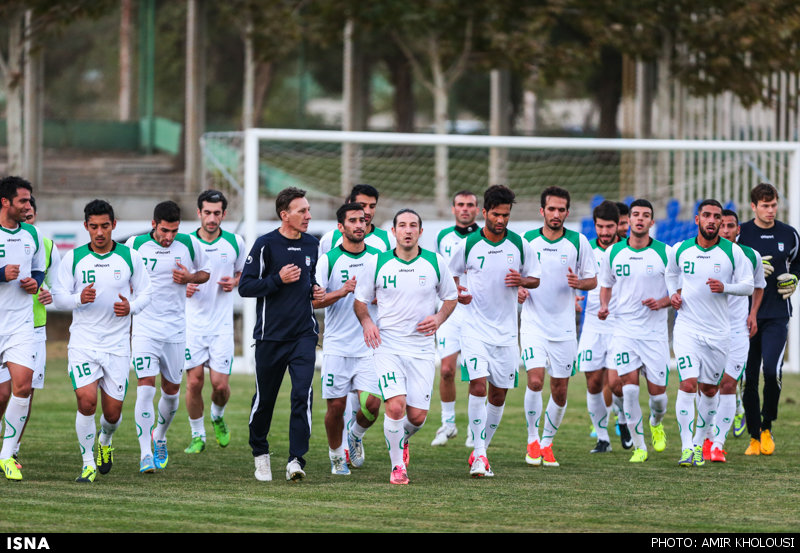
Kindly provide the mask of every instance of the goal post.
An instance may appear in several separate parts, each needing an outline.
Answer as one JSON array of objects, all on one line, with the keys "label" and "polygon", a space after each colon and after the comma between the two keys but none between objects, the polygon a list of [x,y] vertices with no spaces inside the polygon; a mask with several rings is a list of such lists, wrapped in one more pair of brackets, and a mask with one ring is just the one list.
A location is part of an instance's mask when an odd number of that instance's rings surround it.
[{"label": "goal post", "polygon": [[[521,209],[535,210],[541,190],[553,183],[568,189],[573,197],[572,216],[590,215],[590,201],[598,195],[617,200],[632,196],[649,198],[656,208],[657,222],[669,202],[677,201],[685,220],[692,216],[696,201],[709,197],[737,206],[742,220],[749,220],[749,190],[759,182],[770,182],[778,189],[781,199],[778,217],[800,230],[800,144],[795,142],[518,137],[297,130],[252,128],[244,132],[243,178],[244,182],[244,234],[249,246],[257,239],[258,201],[262,194],[272,195],[289,182],[332,198],[340,198],[344,182],[364,182],[376,186],[381,191],[381,203],[419,208],[430,216],[449,219],[448,205],[441,205],[442,198],[449,199],[454,192],[465,188],[480,192],[490,185],[495,175],[505,175],[505,183],[515,191]],[[800,372],[800,313],[790,319],[787,371]],[[251,332],[255,323],[254,301],[246,301],[244,308],[244,354],[251,371],[255,366]],[[448,149],[448,167],[444,183],[435,176],[435,150]],[[516,214],[514,218],[538,219],[538,209],[533,213]],[[796,312],[797,293],[791,299]]]}]

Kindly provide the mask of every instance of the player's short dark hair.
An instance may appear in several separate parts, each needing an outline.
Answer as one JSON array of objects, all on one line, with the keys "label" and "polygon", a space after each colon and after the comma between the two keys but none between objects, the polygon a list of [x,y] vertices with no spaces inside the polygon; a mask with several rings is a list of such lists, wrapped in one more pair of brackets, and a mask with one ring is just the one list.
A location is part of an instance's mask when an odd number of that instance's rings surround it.
[{"label": "player's short dark hair", "polygon": [[723,217],[730,216],[734,217],[736,221],[736,222],[738,226],[739,220],[738,215],[734,210],[728,209],[723,209],[722,211],[722,215]]},{"label": "player's short dark hair", "polygon": [[210,189],[206,190],[199,195],[197,201],[197,205],[198,209],[202,209],[204,202],[213,203],[222,203],[222,211],[225,212],[226,211],[228,202],[226,198],[223,193],[217,190]]},{"label": "player's short dark hair", "polygon": [[698,215],[701,212],[703,207],[708,206],[708,205],[718,207],[719,207],[722,211],[723,207],[720,203],[720,202],[714,199],[705,199],[698,205],[697,212]]},{"label": "player's short dark hair", "polygon": [[282,211],[288,211],[290,203],[296,199],[305,197],[307,191],[294,187],[289,187],[280,191],[277,196],[275,204],[276,206],[276,212],[279,218]]},{"label": "player's short dark hair", "polygon": [[36,214],[38,211],[35,199],[33,196],[31,196],[30,201],[30,205],[32,209],[34,214]]},{"label": "player's short dark hair", "polygon": [[354,202],[349,202],[344,204],[337,209],[336,215],[338,223],[343,224],[345,220],[347,213],[351,211],[363,211],[363,207],[360,203]]},{"label": "player's short dark hair", "polygon": [[108,215],[112,224],[115,220],[114,211],[110,203],[104,200],[96,199],[85,205],[84,212],[85,222],[88,223],[90,216],[97,216]]},{"label": "player's short dark hair", "polygon": [[779,195],[777,190],[773,185],[763,182],[755,186],[751,191],[750,198],[751,196],[751,203],[758,205],[759,201],[767,201],[769,202],[778,199]]},{"label": "player's short dark hair", "polygon": [[374,187],[370,185],[366,184],[356,184],[352,189],[349,195],[346,199],[346,203],[355,202],[356,196],[360,194],[366,196],[376,198],[376,202],[379,198],[379,194],[378,190]]},{"label": "player's short dark hair", "polygon": [[398,211],[395,215],[393,219],[393,227],[396,227],[398,217],[403,214],[407,213],[411,213],[417,216],[420,229],[422,226],[422,221],[421,216],[414,210],[409,208],[405,208]]},{"label": "player's short dark hair", "polygon": [[180,208],[176,202],[169,200],[156,204],[153,214],[153,219],[156,223],[165,222],[172,223],[181,221],[181,212]]},{"label": "player's short dark hair", "polygon": [[619,222],[619,211],[614,201],[604,200],[593,210],[593,221],[596,223],[598,219],[609,221]]},{"label": "player's short dark hair", "polygon": [[640,198],[633,201],[630,206],[630,211],[635,207],[644,207],[650,209],[651,213],[651,217],[654,217],[654,209],[652,203],[648,200]]},{"label": "player's short dark hair", "polygon": [[476,206],[478,200],[477,196],[474,192],[464,189],[454,194],[452,200],[453,205],[455,205],[455,201],[456,197],[461,196],[471,196],[475,198]]},{"label": "player's short dark hair", "polygon": [[511,189],[504,185],[492,185],[485,191],[483,208],[487,211],[500,205],[513,205],[515,202],[515,194]]},{"label": "player's short dark hair", "polygon": [[623,202],[615,202],[616,205],[619,211],[620,216],[628,216],[630,212],[629,206]]},{"label": "player's short dark hair", "polygon": [[569,192],[565,189],[557,186],[551,186],[542,191],[540,202],[543,209],[546,205],[547,197],[552,196],[561,198],[565,199],[567,204],[566,207],[568,211],[570,204],[570,196]]},{"label": "player's short dark hair", "polygon": [[0,198],[7,199],[10,203],[17,195],[17,190],[22,187],[32,193],[33,189],[29,181],[17,176],[7,176],[0,180]]}]

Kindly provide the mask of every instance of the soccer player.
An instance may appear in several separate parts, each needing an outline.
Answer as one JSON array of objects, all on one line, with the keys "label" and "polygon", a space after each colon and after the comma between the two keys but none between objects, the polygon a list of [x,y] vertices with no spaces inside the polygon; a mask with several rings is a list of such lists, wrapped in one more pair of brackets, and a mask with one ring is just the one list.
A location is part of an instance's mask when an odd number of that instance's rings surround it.
[{"label": "soccer player", "polygon": [[[66,253],[62,260],[56,285],[52,292],[54,305],[58,308],[73,311],[68,348],[68,371],[77,398],[77,409],[75,426],[83,461],[82,471],[76,482],[94,483],[97,473],[106,474],[111,470],[113,461],[112,437],[121,422],[122,405],[127,389],[130,360],[130,336],[131,314],[138,313],[151,302],[150,279],[142,259],[138,252],[112,240],[112,232],[117,224],[112,206],[103,200],[93,200],[84,207],[85,225],[91,242]],[[96,462],[93,453],[96,431],[95,414],[97,406],[98,386],[100,390],[102,410]]]},{"label": "soccer player", "polygon": [[[672,306],[678,311],[673,333],[673,344],[680,380],[676,403],[676,410],[682,446],[682,453],[678,463],[682,466],[701,466],[705,464],[702,449],[707,424],[715,413],[717,402],[715,396],[726,366],[730,342],[730,321],[727,295],[751,295],[753,291],[753,276],[752,265],[739,246],[719,236],[719,228],[722,221],[722,207],[717,200],[707,199],[699,204],[695,221],[698,227],[697,236],[676,244],[668,257],[666,280]],[[697,401],[697,420],[693,436],[691,427],[695,417],[695,398],[699,389],[701,393]]]},{"label": "soccer player", "polygon": [[12,177],[0,179],[0,384],[11,380],[11,392],[5,412],[5,430],[0,453],[0,464],[7,479],[14,481],[22,480],[22,475],[13,458],[25,420],[28,416],[35,359],[34,334],[34,322],[31,295],[36,294],[44,278],[45,264],[45,251],[38,229],[24,222],[30,210],[32,187],[29,182],[19,177]]},{"label": "soccer player", "polygon": [[[635,446],[630,462],[639,463],[647,460],[648,454],[643,432],[643,416],[639,401],[640,373],[644,373],[648,388],[650,412],[649,421],[653,446],[658,453],[666,448],[666,436],[662,422],[667,410],[667,385],[670,356],[667,321],[670,302],[665,281],[669,250],[667,245],[650,237],[650,230],[654,223],[653,207],[648,200],[638,199],[630,204],[630,237],[613,245],[607,252],[600,269],[600,306],[597,317],[605,321],[612,313],[617,321],[610,346],[616,370],[622,382],[623,399],[627,425]],[[612,295],[616,302],[611,305]]]},{"label": "soccer player", "polygon": [[289,439],[289,459],[286,470],[286,480],[297,481],[304,479],[305,454],[308,450],[311,427],[312,389],[319,327],[313,313],[312,300],[325,300],[325,290],[316,283],[315,276],[319,242],[307,232],[311,216],[309,203],[303,190],[289,186],[276,196],[276,212],[281,222],[279,228],[258,238],[247,257],[238,288],[241,297],[257,297],[257,319],[253,334],[256,344],[256,391],[253,398],[249,424],[250,444],[254,458],[256,480],[272,481],[269,443],[267,438],[277,397],[287,365],[292,382]]},{"label": "soccer player", "polygon": [[[526,233],[524,237],[529,243],[541,266],[541,285],[531,292],[523,304],[520,327],[520,340],[523,360],[527,371],[527,385],[524,402],[526,420],[528,425],[528,441],[526,460],[529,465],[559,467],[552,450],[552,442],[561,423],[566,409],[569,378],[573,374],[577,353],[576,327],[574,306],[576,290],[588,291],[596,287],[596,262],[587,238],[582,234],[565,228],[564,223],[569,214],[570,196],[568,190],[553,186],[542,191],[540,213],[544,219],[544,226]],[[541,439],[538,426],[542,413],[542,391],[545,369],[549,372],[551,395],[547,406]]]},{"label": "soccer player", "polygon": [[[138,381],[135,408],[135,420],[140,448],[140,473],[152,473],[167,466],[168,456],[166,433],[177,411],[185,358],[186,334],[186,284],[201,284],[208,281],[210,270],[197,238],[179,232],[181,214],[179,206],[174,201],[166,201],[155,205],[150,233],[130,237],[125,245],[140,254],[150,277],[154,300],[140,312],[133,316],[132,347],[132,361]],[[154,421],[153,402],[156,392],[156,377],[161,374],[161,396],[158,403],[157,417]]]},{"label": "soccer player", "polygon": [[204,284],[186,284],[186,358],[184,366],[187,375],[186,402],[191,431],[191,442],[184,452],[190,454],[201,453],[205,448],[204,404],[202,395],[205,366],[208,366],[212,389],[211,398],[211,420],[217,443],[224,448],[230,443],[230,432],[224,418],[224,412],[231,393],[229,382],[234,354],[233,306],[235,297],[231,292],[237,287],[247,254],[243,237],[220,228],[226,214],[227,200],[221,192],[214,190],[207,190],[200,194],[197,201],[200,226],[192,235],[200,245],[210,271],[209,281]]},{"label": "soccer player", "polygon": [[[615,315],[600,321],[598,313],[600,307],[599,286],[587,292],[584,322],[578,348],[578,369],[585,374],[587,382],[587,406],[598,441],[590,453],[602,453],[611,451],[608,424],[612,410],[606,406],[603,391],[610,384],[621,400],[621,382],[617,374],[610,348],[610,344],[616,322]],[[610,201],[604,201],[593,210],[593,218],[597,238],[590,241],[599,272],[609,247],[619,241],[618,231],[619,211],[617,205]],[[624,448],[629,436],[626,424],[623,432],[621,427],[620,434]]]},{"label": "soccer player", "polygon": [[[364,275],[356,284],[354,310],[361,324],[366,345],[375,350],[375,363],[379,386],[385,403],[384,432],[392,468],[390,484],[408,485],[409,438],[421,428],[425,421],[429,408],[435,373],[435,332],[454,309],[458,294],[455,283],[443,258],[438,254],[418,247],[418,241],[422,231],[422,221],[417,213],[409,209],[402,209],[394,216],[392,230],[397,242],[396,248],[373,257],[367,266]],[[377,299],[377,320],[373,320],[367,307]],[[443,302],[437,312],[437,299]]]},{"label": "soccer player", "polygon": [[[460,296],[459,301],[464,304],[464,322],[462,329],[462,353],[469,381],[468,419],[470,436],[475,447],[468,461],[471,477],[494,477],[486,451],[503,415],[507,390],[516,386],[519,361],[517,310],[517,287],[532,288],[539,285],[539,266],[530,246],[517,234],[507,229],[512,206],[515,201],[515,193],[505,186],[495,185],[486,190],[482,212],[485,222],[484,229],[471,234],[454,249],[450,266],[457,280]],[[462,285],[462,278],[466,274],[466,286]]]},{"label": "soccer player", "polygon": [[[460,336],[464,317],[464,309],[457,305],[454,311],[437,332],[437,344],[441,361],[440,377],[441,425],[437,430],[431,446],[442,446],[457,435],[455,420],[456,385],[455,379],[458,357],[461,350]],[[448,263],[456,246],[480,228],[475,221],[477,214],[477,196],[470,191],[462,190],[454,195],[451,209],[455,219],[455,225],[442,230],[437,237],[437,253],[443,256]],[[461,286],[467,286],[465,276],[454,275],[461,280]],[[472,442],[469,437],[467,443]]]},{"label": "soccer player", "polygon": [[[761,183],[752,189],[750,206],[754,213],[753,220],[742,223],[738,242],[759,252],[764,263],[766,286],[757,316],[757,332],[751,339],[746,367],[743,400],[748,431],[751,437],[750,443],[745,453],[749,455],[770,455],[776,450],[771,424],[777,419],[781,384],[781,374],[791,308],[789,298],[795,290],[800,272],[800,237],[796,229],[776,219],[778,192],[771,184]],[[763,368],[764,381],[762,406],[759,396],[759,374]]]},{"label": "soccer player", "polygon": [[323,344],[322,379],[322,394],[328,405],[325,422],[328,439],[332,475],[349,475],[350,471],[346,462],[343,444],[344,414],[349,393],[355,392],[361,406],[347,434],[351,462],[357,469],[363,465],[364,453],[362,440],[367,428],[375,422],[380,406],[380,396],[372,350],[364,343],[362,328],[353,310],[353,293],[358,280],[371,277],[364,271],[370,259],[381,252],[365,244],[366,222],[361,203],[343,204],[337,211],[338,229],[342,236],[342,242],[318,259],[316,281],[326,292],[325,300],[312,302],[315,309],[325,308],[325,334]]},{"label": "soccer player", "polygon": [[624,240],[628,237],[629,229],[629,206],[623,202],[615,202],[620,214],[617,231],[618,236],[620,241]]}]

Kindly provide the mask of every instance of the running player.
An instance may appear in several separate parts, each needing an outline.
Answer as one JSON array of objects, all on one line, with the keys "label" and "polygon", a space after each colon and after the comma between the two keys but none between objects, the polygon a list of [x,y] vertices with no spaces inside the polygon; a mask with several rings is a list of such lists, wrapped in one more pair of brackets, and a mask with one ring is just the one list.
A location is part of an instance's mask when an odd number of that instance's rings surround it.
[{"label": "running player", "polygon": [[624,240],[628,237],[629,229],[629,207],[626,203],[622,202],[615,202],[620,214],[617,232],[620,241]]},{"label": "running player", "polygon": [[[459,354],[461,350],[461,330],[464,317],[464,308],[457,305],[453,313],[437,332],[437,344],[441,361],[440,377],[441,425],[431,443],[432,446],[441,446],[446,444],[448,440],[455,437],[458,431],[455,422],[455,412],[456,390],[455,378]],[[470,191],[462,190],[454,195],[451,209],[455,219],[455,225],[442,230],[437,237],[437,252],[449,262],[456,246],[479,228],[475,221],[477,214],[477,196]],[[465,276],[454,275],[460,279],[461,286],[467,286]],[[467,440],[468,445],[471,441],[471,435]]]},{"label": "running player", "polygon": [[30,210],[32,187],[28,181],[18,177],[5,177],[0,182],[0,384],[11,380],[11,393],[5,411],[5,429],[0,456],[0,464],[7,479],[14,481],[22,480],[22,475],[13,457],[28,413],[32,388],[33,369],[35,361],[34,324],[31,295],[36,294],[45,276],[45,250],[38,229],[24,222]]},{"label": "running player", "polygon": [[[751,295],[753,291],[753,276],[752,265],[739,246],[719,236],[719,229],[722,219],[722,207],[717,200],[707,199],[699,204],[695,221],[698,227],[698,235],[677,244],[669,255],[666,280],[672,306],[678,311],[673,333],[673,348],[681,381],[676,402],[676,410],[682,445],[681,466],[704,466],[702,446],[706,433],[706,425],[716,410],[716,392],[726,366],[730,342],[730,321],[727,295]],[[698,389],[702,392],[697,400],[697,420],[693,437],[692,426],[695,416],[695,399]]]},{"label": "running player", "polygon": [[[138,313],[151,302],[150,280],[139,253],[111,239],[116,223],[112,206],[103,200],[94,200],[85,206],[85,227],[90,235],[90,242],[65,254],[61,264],[56,285],[52,292],[54,304],[57,308],[74,311],[68,347],[68,371],[78,401],[75,426],[83,461],[82,471],[76,482],[94,483],[97,473],[106,474],[111,470],[113,461],[112,435],[120,425],[123,402],[127,389],[130,360],[130,336],[131,314]],[[101,395],[102,412],[96,463],[93,454],[96,430],[95,415],[99,387]]]},{"label": "running player", "polygon": [[186,403],[191,431],[191,442],[184,452],[190,454],[201,453],[205,448],[206,436],[204,422],[204,404],[202,394],[205,366],[209,367],[209,375],[212,387],[210,414],[216,440],[221,447],[226,447],[230,441],[230,432],[224,418],[224,412],[231,393],[229,382],[234,354],[233,306],[234,296],[231,292],[237,287],[246,256],[245,244],[242,237],[222,229],[221,224],[226,214],[227,200],[221,192],[214,190],[207,190],[200,194],[197,201],[200,226],[193,234],[205,256],[210,272],[209,282],[202,284],[186,284],[186,347],[184,368],[187,376],[186,393]]},{"label": "running player", "polygon": [[[186,284],[201,284],[208,281],[210,271],[204,254],[196,237],[179,233],[180,209],[174,201],[166,201],[155,205],[151,232],[129,238],[126,245],[140,254],[151,279],[154,301],[133,317],[132,348],[132,361],[138,381],[135,409],[135,420],[140,448],[140,473],[149,473],[166,468],[169,460],[166,433],[178,409],[180,388],[185,360],[186,330]],[[157,419],[154,420],[153,405],[156,377],[161,374],[161,395],[158,405]]]},{"label": "running player", "polygon": [[[421,218],[414,210],[404,209],[395,214],[392,230],[398,244],[396,248],[373,257],[368,264],[364,274],[370,277],[359,279],[356,285],[354,308],[363,329],[364,340],[369,347],[375,349],[375,362],[379,386],[385,403],[384,432],[392,467],[390,483],[402,485],[409,483],[407,472],[409,460],[408,439],[424,425],[429,408],[435,373],[435,333],[444,320],[451,314],[457,302],[458,291],[449,270],[442,256],[417,246],[422,230]],[[372,320],[367,306],[377,299],[377,320]],[[437,299],[443,301],[440,310],[436,310]]]},{"label": "running player", "polygon": [[[527,384],[524,402],[528,433],[526,462],[531,465],[559,466],[552,451],[552,443],[566,410],[569,378],[573,374],[577,353],[577,333],[574,307],[576,290],[588,291],[596,287],[596,262],[587,238],[582,234],[565,228],[564,223],[569,214],[570,194],[565,189],[553,186],[545,189],[541,195],[541,213],[545,223],[542,228],[527,232],[525,236],[541,266],[541,285],[531,292],[523,304],[520,327],[520,340],[523,360],[527,371]],[[550,375],[550,398],[546,410],[541,441],[538,426],[542,413],[542,391],[545,367]]]},{"label": "running player", "polygon": [[[503,415],[507,390],[516,386],[519,363],[517,312],[517,287],[533,288],[539,285],[539,268],[537,260],[530,247],[521,237],[507,228],[515,195],[508,187],[495,185],[485,191],[483,213],[485,228],[471,234],[455,248],[451,260],[451,271],[456,276],[459,292],[464,292],[458,300],[464,304],[464,320],[470,323],[462,325],[462,353],[469,381],[468,419],[470,436],[475,448],[469,458],[470,475],[474,477],[494,476],[486,451]],[[466,274],[468,288],[462,285],[461,279]]]},{"label": "running player", "polygon": [[[608,383],[621,394],[621,382],[617,374],[610,348],[610,344],[615,324],[615,316],[611,315],[604,322],[597,317],[600,306],[600,288],[596,288],[587,292],[585,316],[578,349],[578,369],[585,374],[587,382],[587,406],[597,440],[596,444],[590,453],[602,453],[611,451],[608,424],[612,410],[606,405],[603,392]],[[619,240],[618,232],[619,211],[617,205],[610,201],[604,201],[593,210],[593,217],[597,238],[590,241],[597,265],[599,271],[609,247]],[[621,434],[624,448],[626,444],[626,437]],[[611,306],[611,311],[615,312],[615,306]]]},{"label": "running player", "polygon": [[[759,252],[762,256],[767,284],[757,316],[757,332],[751,339],[745,373],[743,400],[748,431],[751,437],[750,444],[745,453],[749,455],[772,454],[776,448],[771,423],[777,419],[781,385],[782,367],[790,317],[792,310],[789,298],[795,290],[800,272],[800,237],[796,229],[776,219],[778,192],[771,184],[761,183],[752,189],[750,206],[754,213],[753,220],[742,223],[739,242]],[[763,405],[760,400],[758,386],[762,365],[764,378]]]},{"label": "running player", "polygon": [[[342,242],[320,258],[317,264],[316,280],[326,291],[325,300],[312,302],[315,309],[325,308],[325,328],[323,344],[322,381],[322,394],[328,405],[325,422],[328,439],[332,475],[349,475],[350,471],[346,461],[342,437],[344,425],[343,415],[350,392],[355,392],[360,399],[361,406],[347,433],[351,464],[358,469],[364,464],[363,438],[367,428],[375,422],[380,406],[380,396],[372,350],[363,342],[363,330],[353,310],[353,292],[358,281],[369,276],[364,272],[369,260],[380,252],[364,243],[366,228],[364,211],[360,203],[347,203],[337,210],[338,229],[342,236]],[[370,303],[370,310],[375,311]]]},{"label": "running player", "polygon": [[[650,412],[649,420],[653,447],[658,453],[666,448],[666,436],[662,422],[667,410],[667,386],[670,354],[667,321],[670,302],[665,281],[668,253],[668,245],[651,238],[649,234],[654,222],[652,205],[648,200],[636,199],[630,206],[630,237],[612,246],[602,264],[600,274],[600,307],[597,316],[603,321],[613,312],[618,323],[614,330],[611,346],[615,367],[623,384],[622,390],[627,425],[635,446],[630,462],[639,463],[647,460],[648,454],[643,432],[643,416],[639,401],[640,372],[644,373],[648,388]],[[630,333],[631,327],[636,329],[635,336]],[[611,304],[612,294],[616,301],[615,305]]]}]

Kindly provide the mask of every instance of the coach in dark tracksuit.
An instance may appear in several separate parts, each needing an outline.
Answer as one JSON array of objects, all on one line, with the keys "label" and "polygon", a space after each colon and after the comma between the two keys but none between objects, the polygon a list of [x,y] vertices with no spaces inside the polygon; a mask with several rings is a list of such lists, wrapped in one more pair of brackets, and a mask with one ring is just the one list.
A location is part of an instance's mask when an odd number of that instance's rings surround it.
[{"label": "coach in dark tracksuit", "polygon": [[[766,287],[761,305],[757,314],[757,332],[751,339],[745,374],[745,387],[742,399],[751,443],[746,455],[772,454],[776,446],[772,434],[772,422],[777,419],[781,384],[781,372],[791,310],[790,300],[778,294],[777,278],[787,272],[800,277],[800,237],[794,228],[775,219],[778,199],[777,190],[771,185],[761,183],[751,191],[751,207],[755,214],[755,219],[741,224],[738,242],[748,246],[759,252],[762,257],[772,256],[765,264],[765,273],[768,269],[767,263],[771,264],[773,272],[766,277]],[[763,405],[759,401],[759,374],[763,361],[764,380]]]},{"label": "coach in dark tracksuit", "polygon": [[292,380],[289,458],[287,469],[287,480],[299,480],[305,477],[303,456],[308,451],[311,426],[312,388],[318,332],[317,322],[313,314],[312,299],[324,299],[324,291],[314,282],[318,251],[318,240],[306,233],[311,216],[305,192],[296,188],[286,188],[276,198],[276,210],[282,223],[278,229],[260,237],[253,246],[244,266],[238,289],[242,297],[257,297],[257,320],[254,332],[256,343],[256,392],[253,398],[249,427],[251,447],[255,458],[269,453],[268,434],[277,397],[287,365]]}]

